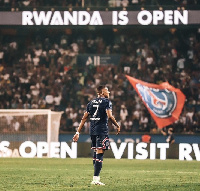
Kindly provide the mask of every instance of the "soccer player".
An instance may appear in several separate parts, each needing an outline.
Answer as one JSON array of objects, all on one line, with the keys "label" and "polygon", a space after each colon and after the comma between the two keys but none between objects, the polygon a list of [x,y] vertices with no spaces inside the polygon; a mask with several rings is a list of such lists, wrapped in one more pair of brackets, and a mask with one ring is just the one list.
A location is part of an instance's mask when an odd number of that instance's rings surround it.
[{"label": "soccer player", "polygon": [[108,134],[108,118],[117,128],[117,134],[121,133],[120,132],[120,127],[119,125],[112,114],[112,104],[110,100],[108,99],[109,97],[110,91],[109,93],[108,88],[103,85],[99,85],[97,89],[97,98],[96,98],[92,100],[88,103],[87,108],[84,114],[77,130],[77,131],[73,137],[73,141],[77,142],[78,141],[80,132],[84,125],[84,124],[89,117],[90,121],[90,129],[91,143],[91,147],[94,151],[93,157],[94,173],[93,180],[90,184],[97,185],[105,185],[104,183],[100,182],[100,173],[102,166],[104,151],[110,149],[110,144]]}]

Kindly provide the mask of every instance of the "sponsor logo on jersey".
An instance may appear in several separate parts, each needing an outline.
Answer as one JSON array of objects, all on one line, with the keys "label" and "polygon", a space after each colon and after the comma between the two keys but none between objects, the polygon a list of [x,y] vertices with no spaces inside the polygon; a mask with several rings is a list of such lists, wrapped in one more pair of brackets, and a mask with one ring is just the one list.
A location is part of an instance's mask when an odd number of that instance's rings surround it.
[{"label": "sponsor logo on jersey", "polygon": [[90,120],[100,120],[100,118],[90,118]]}]

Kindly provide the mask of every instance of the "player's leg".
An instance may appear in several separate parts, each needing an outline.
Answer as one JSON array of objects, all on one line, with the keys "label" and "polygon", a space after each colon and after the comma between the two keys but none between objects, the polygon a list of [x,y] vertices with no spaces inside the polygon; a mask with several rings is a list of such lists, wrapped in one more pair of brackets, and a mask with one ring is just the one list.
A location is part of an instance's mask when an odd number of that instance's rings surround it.
[{"label": "player's leg", "polygon": [[104,150],[102,149],[98,149],[97,152],[96,157],[96,161],[94,167],[94,171],[93,182],[92,180],[91,184],[98,185],[105,185],[104,183],[100,182],[100,177],[99,175],[102,168],[103,156]]},{"label": "player's leg", "polygon": [[96,158],[96,149],[93,149],[93,166],[95,166]]},{"label": "player's leg", "polygon": [[99,177],[102,167],[104,151],[109,149],[110,147],[109,140],[108,136],[97,136],[96,145],[97,150],[96,153],[96,161],[94,167],[94,175],[93,179],[92,184],[104,185],[104,184],[100,182],[100,175]]},{"label": "player's leg", "polygon": [[100,172],[102,168],[103,158],[104,150],[102,149],[97,149],[96,156],[95,168],[94,172],[94,176],[99,176]]},{"label": "player's leg", "polygon": [[95,166],[96,158],[96,136],[92,135],[91,136],[91,149],[93,149],[93,166]]}]

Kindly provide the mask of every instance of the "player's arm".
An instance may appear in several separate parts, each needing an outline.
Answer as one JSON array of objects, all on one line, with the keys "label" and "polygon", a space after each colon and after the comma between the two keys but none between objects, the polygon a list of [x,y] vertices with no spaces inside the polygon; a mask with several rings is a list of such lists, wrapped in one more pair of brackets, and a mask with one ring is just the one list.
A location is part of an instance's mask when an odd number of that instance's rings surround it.
[{"label": "player's arm", "polygon": [[85,123],[86,122],[89,115],[90,114],[86,111],[83,116],[80,123],[78,128],[77,131],[73,137],[73,141],[76,142],[78,141],[80,132],[81,132],[81,130],[83,127]]},{"label": "player's arm", "polygon": [[120,132],[120,128],[121,129],[119,125],[116,120],[112,114],[112,110],[111,109],[107,109],[106,111],[108,118],[112,123],[113,124],[117,127],[117,134],[121,133]]}]

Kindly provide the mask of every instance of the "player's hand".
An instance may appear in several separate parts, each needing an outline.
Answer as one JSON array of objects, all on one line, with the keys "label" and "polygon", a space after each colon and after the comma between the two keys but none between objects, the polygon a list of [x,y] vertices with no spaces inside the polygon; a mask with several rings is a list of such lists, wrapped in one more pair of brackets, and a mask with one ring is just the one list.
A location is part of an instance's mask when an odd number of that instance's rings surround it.
[{"label": "player's hand", "polygon": [[120,125],[118,128],[117,126],[117,131],[116,135],[118,135],[120,132],[120,128],[121,130]]},{"label": "player's hand", "polygon": [[75,134],[72,139],[74,141],[72,142],[77,142],[79,138],[79,134]]}]

